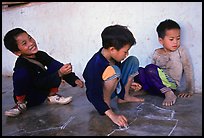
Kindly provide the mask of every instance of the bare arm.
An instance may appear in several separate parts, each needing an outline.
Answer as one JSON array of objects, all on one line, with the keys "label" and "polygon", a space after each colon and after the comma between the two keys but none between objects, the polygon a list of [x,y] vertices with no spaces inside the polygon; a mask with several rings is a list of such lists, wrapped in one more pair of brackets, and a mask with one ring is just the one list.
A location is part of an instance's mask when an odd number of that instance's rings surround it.
[{"label": "bare arm", "polygon": [[152,64],[156,64],[156,50],[155,50],[152,56],[152,61],[151,62]]}]

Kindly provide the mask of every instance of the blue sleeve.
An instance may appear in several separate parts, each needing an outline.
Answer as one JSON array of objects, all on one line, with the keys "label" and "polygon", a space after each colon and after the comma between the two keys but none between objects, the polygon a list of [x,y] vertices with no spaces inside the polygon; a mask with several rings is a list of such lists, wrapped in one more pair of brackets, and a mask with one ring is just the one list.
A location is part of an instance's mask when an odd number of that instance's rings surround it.
[{"label": "blue sleeve", "polygon": [[100,92],[101,90],[96,91],[98,92],[94,91],[87,91],[87,97],[88,99],[93,105],[100,115],[105,115],[105,112],[110,109],[106,103],[104,101],[103,97],[102,92]]},{"label": "blue sleeve", "polygon": [[108,105],[104,102],[103,95],[103,85],[102,74],[105,69],[108,65],[108,62],[101,58],[100,57],[97,53],[88,63],[83,73],[83,76],[85,80],[86,90],[86,94],[88,99],[93,105],[100,115],[105,115],[105,112],[110,109]]},{"label": "blue sleeve", "polygon": [[[47,70],[48,74],[53,74],[49,77],[56,77],[55,74],[58,75],[58,71],[64,64],[53,58],[46,53],[42,51],[39,51],[37,56],[39,61],[42,63],[47,66]],[[77,86],[75,83],[76,80],[80,78],[74,74],[76,73],[72,72],[68,74],[63,76],[63,79],[69,84],[74,87]]]}]

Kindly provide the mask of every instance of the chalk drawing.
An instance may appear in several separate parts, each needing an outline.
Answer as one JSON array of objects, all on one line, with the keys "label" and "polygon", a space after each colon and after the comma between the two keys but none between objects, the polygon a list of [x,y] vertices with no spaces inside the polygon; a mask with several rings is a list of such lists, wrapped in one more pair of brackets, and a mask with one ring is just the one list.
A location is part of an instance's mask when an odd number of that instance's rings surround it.
[{"label": "chalk drawing", "polygon": [[114,133],[124,134],[125,132],[128,135],[135,135],[139,136],[146,135],[156,135],[160,134],[162,135],[166,135],[170,136],[172,134],[176,127],[178,123],[178,120],[174,118],[175,111],[174,110],[170,110],[159,107],[153,104],[147,103],[142,103],[137,106],[137,108],[136,117],[129,123],[128,127],[122,127],[124,128],[118,127],[120,128],[115,129],[106,136],[110,136],[115,134]]},{"label": "chalk drawing", "polygon": [[64,129],[68,124],[69,123],[76,117],[72,117],[72,116],[66,121],[68,122],[63,123],[65,124],[61,126],[60,129]]},{"label": "chalk drawing", "polygon": [[[8,136],[23,135],[21,134],[26,135],[30,135],[36,133],[48,131],[61,129],[65,129],[67,126],[75,117],[71,116],[64,124],[58,127],[54,127],[43,129],[38,130],[30,131],[27,132],[25,129],[21,129],[12,133],[8,134]],[[40,121],[42,121],[41,119]]]}]

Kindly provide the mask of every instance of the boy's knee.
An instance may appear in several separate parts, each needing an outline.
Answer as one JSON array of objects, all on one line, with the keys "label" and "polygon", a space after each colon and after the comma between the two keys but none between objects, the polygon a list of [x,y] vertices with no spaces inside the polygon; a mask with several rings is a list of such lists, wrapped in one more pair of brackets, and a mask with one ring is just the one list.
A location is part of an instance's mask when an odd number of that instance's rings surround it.
[{"label": "boy's knee", "polygon": [[129,56],[122,64],[122,69],[125,68],[123,69],[130,68],[128,69],[132,68],[130,69],[137,71],[139,67],[139,61],[137,57],[133,56]]},{"label": "boy's knee", "polygon": [[158,66],[154,64],[150,64],[145,67],[145,72],[149,74],[155,74],[157,72]]},{"label": "boy's knee", "polygon": [[126,60],[127,61],[130,63],[133,63],[139,66],[139,61],[137,57],[133,56],[129,56]]},{"label": "boy's knee", "polygon": [[111,65],[113,66],[108,66],[103,73],[102,77],[104,81],[112,80],[116,78],[120,78],[121,74],[121,71],[119,67],[115,65]]},{"label": "boy's knee", "polygon": [[121,71],[119,67],[115,65],[112,65],[113,68],[118,78],[119,77],[121,76]]}]

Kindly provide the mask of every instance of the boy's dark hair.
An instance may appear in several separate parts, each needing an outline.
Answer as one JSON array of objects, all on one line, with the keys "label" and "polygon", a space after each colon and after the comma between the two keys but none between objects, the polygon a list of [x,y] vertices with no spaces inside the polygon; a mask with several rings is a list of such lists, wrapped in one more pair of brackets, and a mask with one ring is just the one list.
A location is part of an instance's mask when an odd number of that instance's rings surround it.
[{"label": "boy's dark hair", "polygon": [[114,47],[118,50],[120,50],[124,45],[129,44],[130,44],[131,47],[132,45],[136,44],[136,41],[132,33],[128,30],[127,26],[117,25],[111,25],[113,26],[109,26],[105,28],[101,34],[102,39],[102,43],[103,47],[104,48],[106,49],[110,47]]},{"label": "boy's dark hair", "polygon": [[179,24],[174,21],[170,19],[167,19],[161,22],[160,23],[157,27],[156,30],[158,34],[158,37],[163,39],[165,36],[166,31],[172,29],[179,29],[180,31],[180,27]]},{"label": "boy's dark hair", "polygon": [[16,52],[19,51],[18,46],[16,40],[16,38],[19,34],[24,33],[28,33],[26,31],[20,28],[17,28],[13,29],[7,32],[7,33],[4,38],[4,44],[6,48],[12,52]]}]

